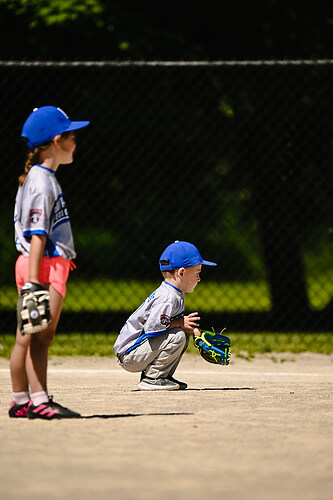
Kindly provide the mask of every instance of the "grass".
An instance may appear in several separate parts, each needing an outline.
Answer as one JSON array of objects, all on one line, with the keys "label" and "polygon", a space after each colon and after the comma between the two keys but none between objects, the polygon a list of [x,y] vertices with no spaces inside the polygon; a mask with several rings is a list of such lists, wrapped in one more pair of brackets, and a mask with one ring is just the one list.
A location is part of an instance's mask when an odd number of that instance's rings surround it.
[{"label": "grass", "polygon": [[[100,279],[88,282],[78,281],[69,281],[68,286],[68,292],[63,307],[63,311],[133,312],[159,284],[159,282],[133,280],[129,281]],[[186,294],[186,310],[205,312],[245,312],[252,311],[256,312],[269,311],[271,306],[268,284],[263,282],[207,282],[200,284],[193,294]],[[331,354],[333,350],[333,333],[285,333],[230,333],[233,355],[250,359],[257,353],[289,352],[296,353],[308,351],[326,354]],[[114,356],[113,344],[117,335],[113,334],[92,333],[88,334],[73,333],[69,335],[58,334],[50,350],[50,355]],[[322,275],[315,280],[308,280],[308,292],[312,309],[322,310],[333,298],[333,282],[330,277]],[[1,290],[1,308],[11,310],[16,309],[17,295],[16,287],[9,286]],[[0,335],[0,357],[9,358],[15,339],[13,335]],[[190,341],[189,352],[197,352]]]},{"label": "grass", "polygon": [[[264,353],[278,353],[289,352],[291,353],[312,352],[324,354],[333,354],[333,333],[280,333],[276,332],[252,333],[225,333],[231,338],[232,355],[244,358],[250,360],[257,354]],[[90,334],[73,333],[68,335],[64,334],[57,334],[54,342],[50,349],[50,355],[61,356],[114,356],[113,347],[116,338],[116,334],[104,334],[100,333]],[[8,359],[15,342],[15,335],[0,335],[0,357]],[[187,352],[198,354],[191,340]]]},{"label": "grass", "polygon": [[[117,280],[99,279],[101,280],[81,281],[68,281],[68,291],[62,310],[76,312],[80,311],[117,312],[133,312],[161,282],[130,280]],[[186,294],[186,306],[188,310],[198,310],[202,312],[263,312],[271,310],[271,300],[267,281],[259,281],[257,282],[204,282],[198,286],[193,294]],[[333,298],[333,280],[328,276],[322,276],[314,280],[308,280],[308,288],[309,300],[312,308],[318,310],[323,309]],[[1,308],[12,310],[16,308],[17,292],[13,285],[2,289],[1,298]]]}]

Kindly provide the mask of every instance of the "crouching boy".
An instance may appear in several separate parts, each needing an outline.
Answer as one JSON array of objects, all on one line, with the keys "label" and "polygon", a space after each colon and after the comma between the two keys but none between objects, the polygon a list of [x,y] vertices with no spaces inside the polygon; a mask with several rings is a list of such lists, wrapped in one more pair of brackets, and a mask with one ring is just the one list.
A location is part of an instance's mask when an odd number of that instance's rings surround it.
[{"label": "crouching boy", "polygon": [[184,305],[185,293],[192,293],[199,281],[202,265],[216,266],[215,263],[203,260],[198,250],[193,244],[183,241],[177,241],[167,247],[160,257],[159,264],[164,280],[161,284],[128,319],[122,329],[114,345],[114,349],[121,367],[130,372],[141,372],[141,378],[137,388],[141,390],[185,390],[188,384],[176,380],[173,376],[189,341],[189,335],[200,335],[199,323],[200,319],[197,311],[184,316]]}]

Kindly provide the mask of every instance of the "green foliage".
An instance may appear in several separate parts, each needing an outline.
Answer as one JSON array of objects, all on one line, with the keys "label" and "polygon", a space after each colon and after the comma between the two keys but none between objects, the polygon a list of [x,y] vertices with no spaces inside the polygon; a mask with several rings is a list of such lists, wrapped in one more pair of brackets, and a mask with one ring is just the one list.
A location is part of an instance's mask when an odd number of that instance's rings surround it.
[{"label": "green foliage", "polygon": [[0,4],[4,4],[8,9],[18,15],[27,16],[29,28],[37,28],[39,25],[52,26],[62,25],[69,22],[74,23],[81,17],[93,17],[102,13],[103,9],[101,2],[98,0],[37,0],[0,0]]},{"label": "green foliage", "polygon": [[8,359],[10,358],[11,352],[15,343],[15,336],[13,335],[2,335],[4,334],[0,335],[0,357],[2,357]]},{"label": "green foliage", "polygon": [[233,108],[229,105],[226,99],[222,98],[219,105],[219,109],[223,115],[224,115],[228,118],[233,118],[235,115]]},{"label": "green foliage", "polygon": [[[251,59],[312,58],[323,59],[329,57],[332,38],[332,24],[330,20],[330,3],[325,0],[315,7],[310,4],[311,12],[300,2],[284,2],[280,0],[261,2],[238,1],[234,2],[217,2],[207,7],[205,2],[192,2],[190,8],[180,1],[175,14],[170,14],[170,4],[162,2],[127,2],[104,0],[0,0],[0,4],[8,11],[2,9],[3,27],[10,26],[10,30],[3,34],[3,41],[8,41],[8,33],[14,33],[15,40],[19,40],[20,54],[31,55],[37,46],[37,57],[46,54],[51,58],[65,56],[75,37],[70,40],[71,32],[77,32],[83,17],[86,21],[86,29],[80,33],[80,39],[73,52],[76,58],[85,58],[93,40],[100,39],[104,43],[97,43],[90,53],[103,58],[114,58],[128,52],[133,59],[201,59],[205,60],[224,59]],[[68,29],[68,36],[59,37],[56,46],[42,28],[63,28],[64,24]],[[36,39],[31,40],[21,29],[25,27],[36,32]],[[231,108],[221,110],[230,116]],[[3,47],[10,52],[11,48]]]}]

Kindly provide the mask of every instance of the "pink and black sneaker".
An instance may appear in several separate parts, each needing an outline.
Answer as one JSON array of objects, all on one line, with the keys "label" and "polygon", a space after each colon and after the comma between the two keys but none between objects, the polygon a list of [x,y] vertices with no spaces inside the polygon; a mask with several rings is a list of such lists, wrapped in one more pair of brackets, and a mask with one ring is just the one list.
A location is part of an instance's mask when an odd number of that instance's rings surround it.
[{"label": "pink and black sneaker", "polygon": [[27,402],[23,404],[18,404],[13,401],[12,401],[11,405],[8,411],[9,417],[14,418],[26,418],[27,416],[27,411],[29,402]]},{"label": "pink and black sneaker", "polygon": [[70,418],[81,418],[80,414],[64,407],[54,402],[51,396],[48,402],[35,406],[33,405],[32,401],[30,401],[27,412],[28,419],[44,419],[46,420]]}]

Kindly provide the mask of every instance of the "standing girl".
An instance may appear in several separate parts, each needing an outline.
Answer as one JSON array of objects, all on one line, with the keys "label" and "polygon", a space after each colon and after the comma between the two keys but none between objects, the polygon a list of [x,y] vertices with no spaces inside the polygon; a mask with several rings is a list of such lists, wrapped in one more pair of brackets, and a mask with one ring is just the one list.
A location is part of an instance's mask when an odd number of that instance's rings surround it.
[{"label": "standing girl", "polygon": [[22,335],[18,327],[16,334],[16,342],[11,355],[10,368],[13,394],[8,416],[15,418],[19,417],[38,418],[47,420],[65,418],[79,418],[79,414],[56,403],[49,397],[47,389],[47,370],[48,350],[53,340],[61,312],[63,302],[66,292],[66,284],[72,262],[76,255],[73,240],[69,216],[60,186],[55,175],[59,165],[72,163],[76,144],[75,131],[88,125],[89,121],[72,122],[61,109],[53,106],[44,106],[33,111],[24,124],[21,135],[27,143],[29,150],[24,172],[19,178],[19,186],[16,198],[14,219],[16,246],[21,255],[18,257],[15,268],[16,281],[18,293],[27,282],[40,284],[49,290],[50,323],[44,331],[30,335]]}]

